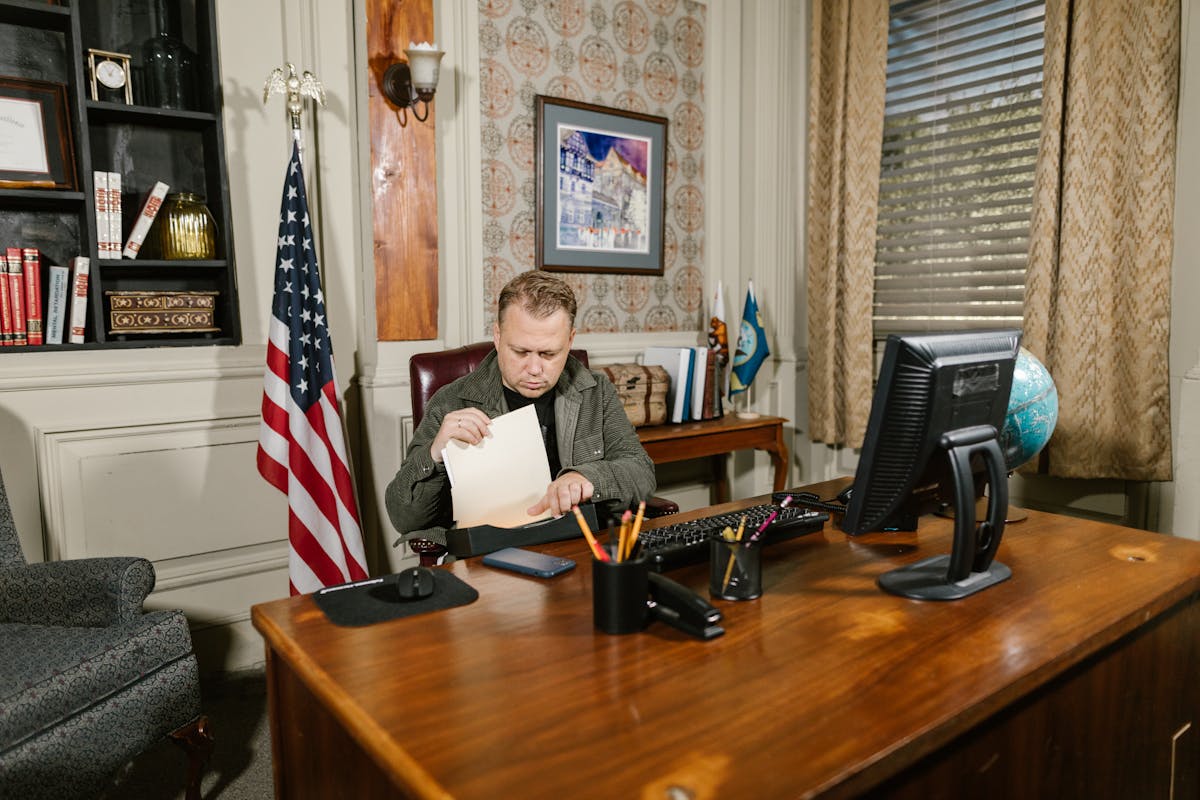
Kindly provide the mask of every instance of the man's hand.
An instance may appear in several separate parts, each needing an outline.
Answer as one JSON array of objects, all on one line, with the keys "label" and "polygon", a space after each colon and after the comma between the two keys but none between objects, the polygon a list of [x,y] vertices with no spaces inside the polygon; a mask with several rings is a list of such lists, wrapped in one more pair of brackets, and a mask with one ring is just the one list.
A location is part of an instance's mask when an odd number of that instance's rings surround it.
[{"label": "man's hand", "polygon": [[526,513],[533,517],[549,509],[553,516],[558,517],[570,511],[573,506],[590,499],[594,493],[594,485],[579,472],[567,472],[549,484],[546,494],[538,503],[528,509]]},{"label": "man's hand", "polygon": [[442,451],[451,440],[459,440],[471,445],[480,443],[484,437],[489,435],[490,418],[479,409],[471,408],[463,408],[451,412],[446,415],[430,447],[431,456],[436,463],[442,463]]}]

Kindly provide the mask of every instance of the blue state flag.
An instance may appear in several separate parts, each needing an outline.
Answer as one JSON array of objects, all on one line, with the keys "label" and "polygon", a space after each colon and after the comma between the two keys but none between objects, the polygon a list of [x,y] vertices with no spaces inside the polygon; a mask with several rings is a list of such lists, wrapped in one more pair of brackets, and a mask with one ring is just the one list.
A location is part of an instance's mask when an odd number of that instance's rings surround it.
[{"label": "blue state flag", "polygon": [[735,395],[747,390],[754,379],[762,363],[770,353],[757,302],[754,295],[752,281],[749,281],[748,288],[735,353],[733,358],[729,393],[731,400]]}]

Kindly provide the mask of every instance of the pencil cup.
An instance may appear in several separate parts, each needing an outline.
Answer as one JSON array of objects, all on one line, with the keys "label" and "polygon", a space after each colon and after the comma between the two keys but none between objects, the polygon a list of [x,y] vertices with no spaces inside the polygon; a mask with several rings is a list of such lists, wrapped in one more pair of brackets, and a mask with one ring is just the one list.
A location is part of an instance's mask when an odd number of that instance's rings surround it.
[{"label": "pencil cup", "polygon": [[594,623],[597,628],[609,634],[622,634],[638,632],[646,626],[648,618],[648,563],[645,557],[619,562],[612,561],[606,562],[593,558],[592,563],[593,593],[593,613]]},{"label": "pencil cup", "polygon": [[760,597],[762,593],[762,582],[761,545],[757,543],[747,545],[747,542],[729,542],[719,538],[710,540],[710,594],[716,598],[730,600],[748,600]]}]

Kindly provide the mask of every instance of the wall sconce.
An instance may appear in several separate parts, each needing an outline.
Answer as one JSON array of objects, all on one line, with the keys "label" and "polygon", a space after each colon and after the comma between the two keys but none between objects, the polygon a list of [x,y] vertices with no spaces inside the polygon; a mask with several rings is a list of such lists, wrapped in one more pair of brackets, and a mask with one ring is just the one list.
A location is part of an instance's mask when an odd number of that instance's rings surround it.
[{"label": "wall sconce", "polygon": [[[399,108],[398,114],[401,126],[407,126],[407,109],[412,108],[414,117],[423,123],[428,118],[428,105],[435,95],[439,76],[440,62],[444,54],[436,45],[423,42],[419,45],[410,42],[405,51],[408,61],[394,63],[388,67],[383,76],[381,86],[384,96]],[[415,106],[420,101],[423,113],[418,113]]]}]

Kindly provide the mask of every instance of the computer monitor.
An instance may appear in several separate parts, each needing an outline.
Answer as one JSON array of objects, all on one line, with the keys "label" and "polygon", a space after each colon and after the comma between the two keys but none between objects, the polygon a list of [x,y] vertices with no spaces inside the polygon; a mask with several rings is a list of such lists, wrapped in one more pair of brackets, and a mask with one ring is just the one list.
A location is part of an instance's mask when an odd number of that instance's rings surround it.
[{"label": "computer monitor", "polygon": [[[881,575],[878,582],[885,591],[912,598],[949,600],[962,598],[1009,578],[1012,570],[993,560],[1002,535],[1007,504],[1007,477],[1005,463],[997,438],[1005,417],[1021,335],[1017,330],[892,335],[887,340],[860,459],[842,523],[843,530],[853,535],[882,530],[915,530],[923,499],[937,493],[953,498],[955,530],[952,554],[933,557]],[[987,518],[975,525],[976,468],[990,485]]]}]

